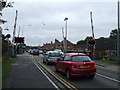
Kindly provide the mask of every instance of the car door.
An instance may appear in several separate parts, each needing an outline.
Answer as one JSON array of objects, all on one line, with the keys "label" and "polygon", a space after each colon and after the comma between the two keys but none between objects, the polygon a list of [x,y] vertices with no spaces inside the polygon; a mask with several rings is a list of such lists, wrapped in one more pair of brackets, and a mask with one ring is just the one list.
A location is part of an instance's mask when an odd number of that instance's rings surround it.
[{"label": "car door", "polygon": [[57,59],[57,66],[59,71],[62,71],[62,64],[64,60],[64,55],[62,55],[58,61]]},{"label": "car door", "polygon": [[65,55],[64,60],[65,61],[62,61],[61,65],[63,73],[64,72],[66,72],[67,67],[68,69],[68,65],[69,63],[67,62],[70,62],[70,56],[69,55]]}]

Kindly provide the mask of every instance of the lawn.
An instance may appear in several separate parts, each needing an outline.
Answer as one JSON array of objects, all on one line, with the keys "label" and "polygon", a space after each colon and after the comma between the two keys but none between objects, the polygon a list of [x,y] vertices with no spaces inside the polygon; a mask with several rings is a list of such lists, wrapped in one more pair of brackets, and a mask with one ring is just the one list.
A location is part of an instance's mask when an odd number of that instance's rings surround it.
[{"label": "lawn", "polygon": [[15,62],[16,61],[15,58],[3,58],[2,63],[2,82],[4,82],[7,77],[8,76],[11,69],[11,64]]}]

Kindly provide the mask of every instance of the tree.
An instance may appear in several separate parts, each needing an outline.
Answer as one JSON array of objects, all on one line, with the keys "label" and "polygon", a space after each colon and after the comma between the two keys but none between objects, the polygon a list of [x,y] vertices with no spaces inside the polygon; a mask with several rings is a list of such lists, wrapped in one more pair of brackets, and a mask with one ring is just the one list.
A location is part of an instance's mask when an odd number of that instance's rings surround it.
[{"label": "tree", "polygon": [[99,38],[97,39],[108,39],[110,38],[101,37]]},{"label": "tree", "polygon": [[91,36],[87,36],[85,40],[86,41],[93,39],[93,37]]},{"label": "tree", "polygon": [[78,44],[86,44],[86,41],[85,40],[81,40],[76,43]]},{"label": "tree", "polygon": [[117,39],[117,31],[118,33],[117,29],[115,29],[111,31],[110,34],[109,38],[112,39]]}]

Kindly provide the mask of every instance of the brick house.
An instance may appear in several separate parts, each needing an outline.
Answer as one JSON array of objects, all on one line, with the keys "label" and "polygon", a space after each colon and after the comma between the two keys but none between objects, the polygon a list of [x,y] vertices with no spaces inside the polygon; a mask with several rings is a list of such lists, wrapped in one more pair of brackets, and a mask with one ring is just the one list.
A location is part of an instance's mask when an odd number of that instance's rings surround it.
[{"label": "brick house", "polygon": [[[51,40],[51,43],[49,43],[43,44],[42,48],[45,50],[50,50],[59,49],[64,50],[64,43],[65,41],[64,40],[60,42],[59,40],[55,39],[55,40],[54,44]],[[74,46],[76,46],[68,40],[67,41],[67,50],[74,50]]]}]

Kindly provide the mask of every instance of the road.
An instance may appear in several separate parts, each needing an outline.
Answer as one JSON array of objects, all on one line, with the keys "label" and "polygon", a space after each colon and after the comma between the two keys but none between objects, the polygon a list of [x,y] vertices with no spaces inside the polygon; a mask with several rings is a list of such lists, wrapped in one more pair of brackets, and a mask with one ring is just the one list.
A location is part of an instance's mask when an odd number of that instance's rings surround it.
[{"label": "road", "polygon": [[[75,87],[80,89],[81,88],[118,88],[118,85],[120,82],[118,79],[118,73],[117,71],[108,69],[103,67],[97,66],[96,65],[97,69],[97,73],[94,79],[90,80],[92,79],[84,78],[74,78],[71,80],[66,79],[64,74],[60,73],[61,72],[56,72],[54,68],[54,65],[44,65],[49,68],[55,73],[61,77]],[[40,57],[36,56],[34,56],[34,59],[38,62],[42,63],[42,58],[40,58],[41,56]]]},{"label": "road", "polygon": [[[94,90],[94,89],[96,90],[100,89],[101,90],[105,89],[106,90],[118,90],[118,85],[119,87],[120,81],[118,79],[118,72],[115,70],[111,70],[100,66],[96,66],[97,68],[97,73],[94,79],[90,79],[81,77],[73,78],[69,80],[70,79],[66,79],[65,75],[59,72],[56,72],[54,68],[54,65],[47,65],[42,63],[43,56],[41,55],[38,56],[34,55],[34,56],[27,53],[25,53],[17,57],[18,58],[17,63],[16,63],[12,66],[16,66],[17,64],[17,69],[13,69],[14,73],[11,85],[7,84],[7,86],[3,86],[6,88],[8,86],[13,86],[7,88],[55,88],[53,89],[57,88],[58,89],[69,88],[73,90],[81,90],[85,88],[85,89]],[[19,66],[20,64],[24,66],[23,67],[23,69],[20,68]],[[22,70],[23,70],[21,73],[20,70]],[[21,76],[21,75],[23,75],[22,79]],[[15,70],[19,70],[19,71],[15,71]],[[9,82],[12,80],[8,80]],[[23,60],[23,62],[20,61]],[[27,67],[28,68],[24,68],[25,67]],[[22,73],[24,74],[19,74]],[[26,66],[30,66],[28,67]],[[31,71],[28,71],[29,70]]]}]

